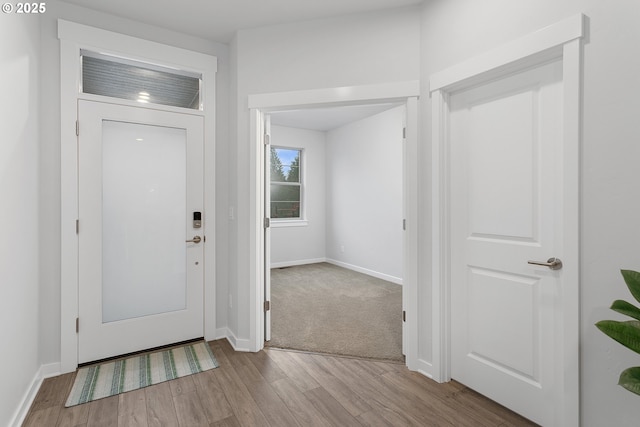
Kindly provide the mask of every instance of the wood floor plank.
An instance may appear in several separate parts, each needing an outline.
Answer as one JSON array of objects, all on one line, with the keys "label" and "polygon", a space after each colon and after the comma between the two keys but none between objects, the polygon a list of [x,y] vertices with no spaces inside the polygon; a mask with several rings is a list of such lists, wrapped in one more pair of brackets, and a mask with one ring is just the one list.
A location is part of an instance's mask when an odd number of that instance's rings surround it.
[{"label": "wood floor plank", "polygon": [[254,426],[268,425],[266,419],[256,403],[232,366],[228,366],[226,369],[218,368],[212,371],[219,383],[237,419],[243,425],[249,426],[256,425]]},{"label": "wood floor plank", "polygon": [[[212,346],[212,350],[219,364],[219,367],[215,369],[220,369],[225,370],[233,367],[232,363],[227,356],[222,345],[217,344]],[[219,340],[222,341],[224,340]]]},{"label": "wood floor plank", "polygon": [[387,421],[402,420],[402,425],[420,425],[449,426],[453,424],[435,414],[431,408],[422,401],[408,401],[395,390],[391,390],[383,384],[378,381],[379,376],[373,375],[362,370],[353,360],[338,358],[328,358],[324,360],[320,359],[320,363],[328,364],[340,374],[352,386],[352,390],[366,400],[373,406],[373,401]]},{"label": "wood floor plank", "polygon": [[[488,426],[495,426],[507,421],[500,412],[506,409],[497,404],[493,411],[488,408],[485,400],[484,405],[477,402],[478,397],[484,401],[485,398],[458,383],[439,384],[422,376],[407,371],[400,374],[392,373],[385,374],[382,378],[386,382],[391,383],[416,397],[427,395],[437,399],[434,403],[449,420],[467,419],[466,423]],[[504,415],[515,415],[514,420],[520,422],[520,425],[527,425],[525,420],[507,410]]]},{"label": "wood floor plank", "polygon": [[322,416],[332,424],[336,426],[342,426],[361,427],[361,424],[335,399],[323,388],[317,388],[304,392],[304,394],[322,415]]},{"label": "wood floor plank", "polygon": [[400,380],[397,375],[391,375],[388,373],[374,378],[373,382],[390,393],[401,398],[403,408],[408,409],[407,405],[421,408],[420,413],[429,420],[437,419],[442,422],[455,425],[471,427],[486,426],[495,426],[496,424],[476,415],[466,415],[458,409],[454,409],[443,403],[444,401],[435,396],[429,399],[424,399],[425,393],[415,393],[418,387],[412,384]]},{"label": "wood floor plank", "polygon": [[86,425],[88,420],[89,412],[89,404],[80,404],[67,408],[63,407],[61,408],[56,427],[72,427],[82,425]]},{"label": "wood floor plank", "polygon": [[299,423],[303,426],[332,426],[328,420],[324,419],[322,415],[303,393],[296,386],[289,378],[284,378],[271,384],[278,395]]},{"label": "wood floor plank", "polygon": [[407,424],[406,420],[404,420],[400,417],[395,416],[395,413],[390,411],[385,413],[383,409],[373,408],[372,410],[365,413],[361,414],[357,417],[358,421],[364,426],[376,427],[397,426],[407,426],[413,424]]},{"label": "wood floor plank", "polygon": [[147,416],[147,409],[146,394],[143,388],[125,393],[119,394],[118,417],[118,427],[148,427]]},{"label": "wood floor plank", "polygon": [[118,425],[118,416],[119,396],[116,395],[93,401],[89,403],[89,414],[87,423],[87,427],[112,427]]},{"label": "wood floor plank", "polygon": [[286,374],[264,351],[260,351],[260,352],[248,354],[248,361],[255,366],[266,381],[270,383],[281,379],[286,378]]},{"label": "wood floor plank", "polygon": [[190,392],[183,392],[173,397],[174,404],[179,426],[190,427],[205,427],[209,426],[209,422],[198,395],[194,388],[194,390]]},{"label": "wood floor plank", "polygon": [[48,378],[43,381],[38,392],[31,409],[35,411],[46,408],[63,406],[66,401],[67,395],[72,383],[75,378],[75,373],[71,373],[51,378]]},{"label": "wood floor plank", "polygon": [[268,382],[267,383],[253,364],[249,363],[236,369],[240,378],[247,387],[248,390],[269,423],[273,426],[300,426],[284,403]]},{"label": "wood floor plank", "polygon": [[149,427],[177,426],[178,422],[170,386],[166,381],[159,384],[148,387],[144,389],[147,403],[147,420]]},{"label": "wood floor plank", "polygon": [[356,416],[371,410],[371,406],[346,386],[343,381],[333,375],[331,371],[324,368],[316,362],[310,355],[301,353],[292,353],[291,357],[306,370],[307,373],[312,377],[339,402],[351,415]]},{"label": "wood floor plank", "polygon": [[218,421],[211,424],[211,427],[242,427],[241,425],[235,416],[231,416],[229,417]]},{"label": "wood floor plank", "polygon": [[23,427],[45,427],[55,425],[56,421],[59,417],[60,411],[60,406],[50,406],[48,407],[39,409],[35,411],[30,411],[28,416],[23,423]]},{"label": "wood floor plank", "polygon": [[191,393],[195,391],[196,387],[193,379],[193,375],[187,375],[189,376],[182,377],[169,381],[168,382],[170,386],[173,397],[186,393]]},{"label": "wood floor plank", "polygon": [[502,425],[525,427],[528,426],[536,426],[537,424],[513,412],[501,405],[489,399],[470,389],[465,387],[464,389],[450,397],[450,401],[447,403],[456,408],[461,406],[475,413],[481,413],[486,417],[492,419],[496,419],[500,421]]},{"label": "wood floor plank", "polygon": [[235,369],[246,364],[249,362],[244,352],[236,352],[228,341],[223,340],[220,345],[220,346],[230,363]]},{"label": "wood floor plank", "polygon": [[210,423],[214,423],[233,416],[233,411],[224,394],[218,381],[212,371],[206,371],[194,378],[196,384],[196,388],[204,411]]},{"label": "wood floor plank", "polygon": [[331,423],[322,416],[322,415],[308,399],[288,377],[277,381],[271,384],[276,392],[294,416],[301,426],[324,427],[331,426]]},{"label": "wood floor plank", "polygon": [[301,391],[306,391],[320,387],[317,381],[307,374],[305,370],[297,363],[295,361],[292,356],[292,352],[271,349],[266,351],[267,355],[273,359],[286,374],[288,378],[292,380]]},{"label": "wood floor plank", "polygon": [[354,363],[355,363],[362,369],[374,375],[381,375],[390,371],[384,364],[373,361],[356,359],[352,359]]},{"label": "wood floor plank", "polygon": [[361,414],[356,417],[362,426],[371,427],[392,427],[395,425],[385,419],[381,414],[374,409],[369,411]]},{"label": "wood floor plank", "polygon": [[89,404],[84,404],[72,406],[68,408],[64,407],[64,406],[73,386],[74,380],[75,382],[76,372],[62,375],[63,376],[68,376],[69,380],[67,388],[63,393],[62,405],[61,406],[56,427],[73,427],[82,425],[83,427],[88,422],[89,410]]}]

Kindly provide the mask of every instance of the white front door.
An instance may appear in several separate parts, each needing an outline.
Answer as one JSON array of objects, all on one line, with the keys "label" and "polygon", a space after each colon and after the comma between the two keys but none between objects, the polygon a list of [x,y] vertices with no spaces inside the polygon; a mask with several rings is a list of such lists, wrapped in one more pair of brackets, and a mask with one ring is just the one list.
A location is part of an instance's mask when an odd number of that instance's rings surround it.
[{"label": "white front door", "polygon": [[78,107],[79,129],[78,151],[79,179],[79,328],[78,361],[83,363],[203,336],[203,270],[204,223],[199,229],[196,222],[198,216],[203,216],[203,118],[199,116],[80,100]]},{"label": "white front door", "polygon": [[562,62],[556,61],[452,93],[449,99],[450,194],[451,272],[451,377],[542,425],[553,425],[556,393],[562,386],[558,380],[558,343],[562,329],[561,293],[563,284],[563,270],[528,262],[546,262],[551,258],[563,258],[561,219],[562,215],[562,109]]}]

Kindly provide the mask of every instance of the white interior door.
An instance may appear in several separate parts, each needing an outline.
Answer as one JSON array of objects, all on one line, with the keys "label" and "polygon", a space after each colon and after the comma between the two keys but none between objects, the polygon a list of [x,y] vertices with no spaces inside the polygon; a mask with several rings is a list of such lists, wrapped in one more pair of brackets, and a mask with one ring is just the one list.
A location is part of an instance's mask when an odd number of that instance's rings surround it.
[{"label": "white interior door", "polygon": [[[407,190],[408,185],[407,180],[407,167],[409,160],[407,157],[408,153],[407,144],[408,107],[405,102],[402,118],[402,194],[403,240],[402,249],[403,247],[402,262],[403,267],[402,274],[403,280],[407,280],[409,268],[407,261],[408,254],[406,250],[407,246],[407,240],[406,225],[408,213]],[[407,356],[407,328],[406,317],[407,309],[410,305],[409,300],[409,293],[403,287],[402,298],[402,354]]]},{"label": "white interior door", "polygon": [[203,212],[203,118],[199,116],[79,100],[78,112],[79,122],[79,328],[78,361],[82,363],[203,336],[203,270],[204,224],[198,229],[194,212]]},{"label": "white interior door", "polygon": [[[264,229],[264,300],[265,304],[264,315],[264,341],[270,341],[271,337],[271,311],[270,307],[271,285],[271,231],[268,225]],[[271,205],[271,188],[270,167],[271,163],[270,146],[271,125],[270,114],[264,114],[264,127],[263,138],[265,139],[264,150],[264,187],[263,191],[264,195],[264,216],[267,221],[270,221]]]},{"label": "white interior door", "polygon": [[558,364],[558,342],[562,328],[562,312],[561,297],[563,270],[529,263],[563,257],[561,220],[562,148],[562,62],[556,61],[453,93],[449,100],[449,134],[451,162],[451,377],[542,425],[553,425],[556,393],[561,385],[556,383]]}]

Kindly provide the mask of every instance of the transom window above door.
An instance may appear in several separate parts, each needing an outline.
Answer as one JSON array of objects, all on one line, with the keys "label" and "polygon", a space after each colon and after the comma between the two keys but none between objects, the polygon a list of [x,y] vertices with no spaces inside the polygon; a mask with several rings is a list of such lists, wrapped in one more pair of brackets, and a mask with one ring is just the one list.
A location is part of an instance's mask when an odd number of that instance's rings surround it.
[{"label": "transom window above door", "polygon": [[302,178],[302,149],[279,147],[271,147],[270,154],[270,217],[273,219],[302,219]]},{"label": "transom window above door", "polygon": [[202,110],[201,88],[202,82],[202,74],[175,69],[93,52],[82,49],[81,53],[82,75],[81,93],[85,93],[135,101],[144,104],[157,104],[198,110]]}]

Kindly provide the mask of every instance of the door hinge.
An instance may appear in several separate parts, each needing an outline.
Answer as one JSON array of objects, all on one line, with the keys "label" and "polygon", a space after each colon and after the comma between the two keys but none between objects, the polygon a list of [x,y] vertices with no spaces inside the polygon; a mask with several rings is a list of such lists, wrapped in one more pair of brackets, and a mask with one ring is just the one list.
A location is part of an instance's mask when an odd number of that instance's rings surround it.
[{"label": "door hinge", "polygon": [[270,218],[264,218],[264,228],[269,228],[270,226]]},{"label": "door hinge", "polygon": [[404,139],[406,139],[406,127],[404,127],[402,133],[403,140]]},{"label": "door hinge", "polygon": [[203,242],[206,243],[206,236],[207,235],[203,236]]},{"label": "door hinge", "polygon": [[403,322],[406,322],[406,311],[403,311],[402,314],[402,318]]},{"label": "door hinge", "polygon": [[264,304],[264,310],[265,312],[270,311],[270,301],[265,301]]},{"label": "door hinge", "polygon": [[80,121],[76,120],[76,135],[79,136],[79,122]]},{"label": "door hinge", "polygon": [[79,318],[76,318],[76,333],[79,333]]},{"label": "door hinge", "polygon": [[75,224],[76,234],[79,234],[79,219],[76,219]]},{"label": "door hinge", "polygon": [[264,145],[266,146],[270,145],[270,134],[264,134]]},{"label": "door hinge", "polygon": [[406,219],[403,219],[402,226],[402,228],[405,232],[406,230]]}]

